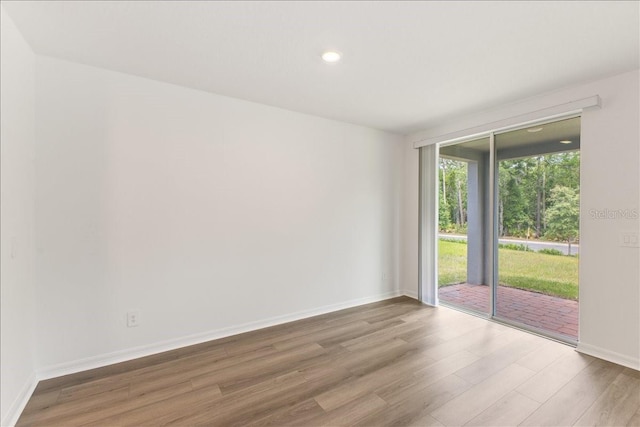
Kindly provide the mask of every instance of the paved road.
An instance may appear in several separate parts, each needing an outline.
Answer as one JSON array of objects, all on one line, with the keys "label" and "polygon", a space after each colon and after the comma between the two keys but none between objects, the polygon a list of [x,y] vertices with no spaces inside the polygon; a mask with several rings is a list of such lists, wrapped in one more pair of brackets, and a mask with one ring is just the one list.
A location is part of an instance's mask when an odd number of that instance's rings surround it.
[{"label": "paved road", "polygon": [[[568,252],[568,245],[565,243],[550,242],[513,239],[499,239],[499,243],[523,244],[533,250],[537,251],[544,248],[555,249],[561,251],[565,256]],[[464,235],[444,234],[440,234],[440,238],[445,238],[457,240],[466,240],[468,236]],[[579,253],[579,244],[571,244],[571,254],[574,255]]]}]

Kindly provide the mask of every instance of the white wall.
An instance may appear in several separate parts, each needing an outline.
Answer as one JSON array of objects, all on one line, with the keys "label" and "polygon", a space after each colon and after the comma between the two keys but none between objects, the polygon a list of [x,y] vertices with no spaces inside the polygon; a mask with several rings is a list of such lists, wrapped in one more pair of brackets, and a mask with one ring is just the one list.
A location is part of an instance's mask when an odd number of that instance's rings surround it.
[{"label": "white wall", "polygon": [[[418,151],[412,149],[413,142],[475,127],[597,94],[602,98],[602,109],[585,111],[582,120],[581,149],[581,222],[580,289],[580,351],[640,369],[640,290],[639,249],[620,247],[619,238],[622,231],[639,231],[639,219],[593,219],[590,210],[613,210],[624,209],[640,211],[640,73],[636,71],[543,95],[520,102],[448,122],[434,128],[408,136],[405,143],[408,154],[405,162],[415,170],[405,172],[405,194],[403,217],[403,242],[412,250],[416,247],[417,217],[413,212],[417,203],[417,165]],[[404,255],[402,288],[408,293],[417,291],[417,257]]]},{"label": "white wall", "polygon": [[[277,321],[280,316],[298,315],[397,294],[399,222],[403,155],[402,137],[382,132],[45,57],[38,57],[36,94],[37,148],[37,268],[39,327],[39,365],[47,376],[132,356],[138,350],[143,352],[185,343],[185,337],[204,339],[252,322]],[[142,321],[138,328],[126,328],[125,312],[139,308]]]},{"label": "white wall", "polygon": [[0,160],[1,210],[0,214],[1,262],[0,276],[1,302],[0,362],[2,383],[0,407],[0,419],[3,426],[13,423],[24,399],[31,392],[35,382],[35,347],[34,240],[34,209],[35,191],[33,158],[34,154],[34,98],[35,56],[4,9],[0,7],[1,49],[1,113]]}]

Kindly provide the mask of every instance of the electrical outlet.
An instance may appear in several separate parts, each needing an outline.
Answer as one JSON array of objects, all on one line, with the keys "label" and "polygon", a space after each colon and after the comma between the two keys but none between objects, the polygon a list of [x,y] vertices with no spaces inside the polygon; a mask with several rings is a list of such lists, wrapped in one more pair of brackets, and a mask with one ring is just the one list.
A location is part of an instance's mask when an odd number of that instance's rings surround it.
[{"label": "electrical outlet", "polygon": [[127,312],[127,327],[136,327],[139,325],[140,321],[140,311],[138,310],[133,310],[135,311],[131,311]]},{"label": "electrical outlet", "polygon": [[635,248],[640,247],[640,240],[637,232],[622,232],[620,235],[620,246],[624,247],[628,247]]},{"label": "electrical outlet", "polygon": [[388,276],[386,272],[383,272],[382,275],[382,281],[386,281],[388,278]]}]

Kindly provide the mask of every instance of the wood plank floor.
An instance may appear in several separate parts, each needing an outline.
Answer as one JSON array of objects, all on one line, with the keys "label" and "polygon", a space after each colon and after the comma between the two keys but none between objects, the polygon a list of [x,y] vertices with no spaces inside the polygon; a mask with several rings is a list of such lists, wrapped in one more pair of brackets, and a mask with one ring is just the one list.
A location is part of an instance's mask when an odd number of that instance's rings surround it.
[{"label": "wood plank floor", "polygon": [[381,425],[432,426],[449,425],[491,426],[640,425],[640,372],[577,353],[573,348],[449,309],[427,307],[409,298],[401,297],[294,322],[114,365],[41,382],[19,419],[18,426],[76,426],[213,425],[220,426],[297,425],[304,426]]}]

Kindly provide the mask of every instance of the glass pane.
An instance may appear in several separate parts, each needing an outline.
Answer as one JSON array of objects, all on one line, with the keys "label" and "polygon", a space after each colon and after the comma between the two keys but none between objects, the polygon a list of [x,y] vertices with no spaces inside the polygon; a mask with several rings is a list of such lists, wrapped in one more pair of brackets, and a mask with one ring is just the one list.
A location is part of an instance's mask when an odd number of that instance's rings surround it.
[{"label": "glass pane", "polygon": [[578,336],[578,290],[579,216],[580,118],[575,118],[497,135],[495,141],[497,162],[497,231],[499,239],[498,258],[498,281],[495,316],[517,322],[547,334],[575,341]]},{"label": "glass pane", "polygon": [[490,314],[490,299],[491,269],[488,263],[489,240],[486,231],[489,225],[488,211],[490,206],[489,193],[489,180],[490,142],[489,137],[440,148],[439,171],[439,226],[438,267],[439,301],[475,312]]}]

